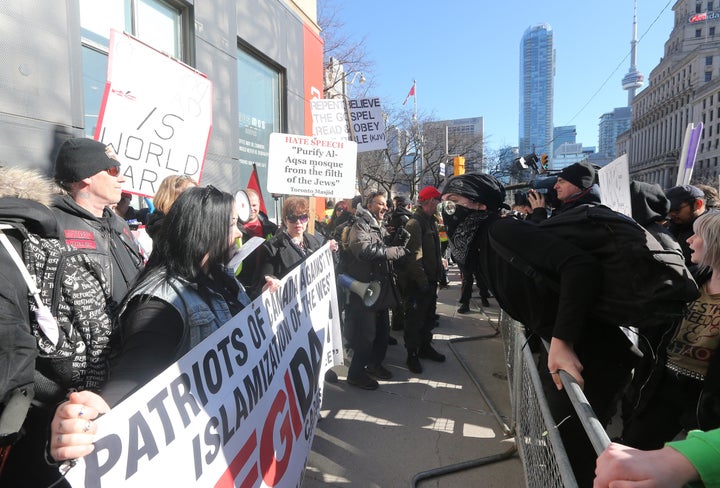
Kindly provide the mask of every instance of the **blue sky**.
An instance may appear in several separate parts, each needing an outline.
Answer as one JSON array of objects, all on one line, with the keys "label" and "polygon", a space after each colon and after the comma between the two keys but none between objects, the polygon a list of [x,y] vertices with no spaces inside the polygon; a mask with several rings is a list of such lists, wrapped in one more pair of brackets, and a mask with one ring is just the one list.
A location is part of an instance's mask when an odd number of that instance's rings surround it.
[{"label": "blue sky", "polygon": [[[357,41],[363,39],[373,68],[368,77],[372,79],[373,87],[366,95],[381,97],[383,105],[400,106],[416,79],[418,111],[439,120],[481,116],[485,118],[486,146],[490,148],[518,144],[518,86],[520,41],[527,27],[548,22],[553,28],[556,56],[554,126],[577,125],[577,142],[587,146],[597,146],[599,116],[627,104],[627,92],[621,88],[621,79],[629,70],[633,7],[633,0],[517,0],[513,2],[482,0],[446,0],[442,1],[398,0],[319,0],[337,9],[337,15],[344,24],[342,32]],[[652,69],[659,63],[672,28],[675,0],[638,0],[638,68],[645,76],[646,87]]]}]

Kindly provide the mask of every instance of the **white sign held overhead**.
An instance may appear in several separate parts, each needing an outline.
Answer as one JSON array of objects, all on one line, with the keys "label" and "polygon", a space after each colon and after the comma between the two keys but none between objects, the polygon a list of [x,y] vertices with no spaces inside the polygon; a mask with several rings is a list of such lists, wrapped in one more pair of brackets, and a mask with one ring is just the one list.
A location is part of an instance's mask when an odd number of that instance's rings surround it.
[{"label": "white sign held overhead", "polygon": [[313,124],[313,136],[339,140],[349,140],[349,134],[345,106],[345,102],[341,99],[310,99]]},{"label": "white sign held overhead", "polygon": [[270,148],[268,162],[268,180],[267,189],[269,193],[340,198],[351,198],[355,194],[354,190],[357,159],[357,146],[355,142],[273,132],[270,136]]},{"label": "white sign held overhead", "polygon": [[623,155],[613,161],[600,169],[598,173],[602,205],[603,204],[616,211],[632,217],[629,169],[627,155]]},{"label": "white sign held overhead", "polygon": [[379,98],[361,99],[349,100],[350,115],[350,119],[353,129],[354,139],[358,144],[358,152],[364,152],[374,150],[383,150],[387,148],[385,119],[384,118],[381,105]]},{"label": "white sign held overhead", "polygon": [[94,138],[111,146],[117,154],[122,164],[122,173],[127,180],[123,189],[142,196],[153,197],[165,176],[184,174],[200,180],[212,126],[212,84],[203,74],[123,33],[111,30],[107,82]]}]

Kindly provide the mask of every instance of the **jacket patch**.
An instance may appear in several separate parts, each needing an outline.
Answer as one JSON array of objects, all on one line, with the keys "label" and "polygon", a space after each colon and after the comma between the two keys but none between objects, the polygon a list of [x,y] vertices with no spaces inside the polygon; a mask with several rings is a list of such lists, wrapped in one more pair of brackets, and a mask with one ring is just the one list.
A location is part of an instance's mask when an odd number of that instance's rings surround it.
[{"label": "jacket patch", "polygon": [[66,243],[71,246],[77,249],[97,249],[97,245],[93,234],[91,231],[75,230],[65,230],[64,232]]}]

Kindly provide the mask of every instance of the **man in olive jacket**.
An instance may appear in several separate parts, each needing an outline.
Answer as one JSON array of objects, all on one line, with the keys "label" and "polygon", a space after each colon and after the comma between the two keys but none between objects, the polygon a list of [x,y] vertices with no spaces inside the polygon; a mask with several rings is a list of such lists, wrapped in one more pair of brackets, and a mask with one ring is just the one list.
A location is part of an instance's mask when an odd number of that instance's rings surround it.
[{"label": "man in olive jacket", "polygon": [[432,338],[432,329],[435,324],[435,316],[438,284],[443,274],[443,269],[438,229],[435,214],[442,195],[435,187],[427,186],[421,190],[418,196],[418,208],[405,226],[410,235],[407,247],[411,254],[402,260],[398,270],[399,281],[409,300],[408,313],[404,330],[404,338],[407,355],[406,363],[410,371],[417,374],[422,373],[422,366],[419,359],[424,358],[440,362],[445,361],[445,356],[434,349],[431,344]]}]

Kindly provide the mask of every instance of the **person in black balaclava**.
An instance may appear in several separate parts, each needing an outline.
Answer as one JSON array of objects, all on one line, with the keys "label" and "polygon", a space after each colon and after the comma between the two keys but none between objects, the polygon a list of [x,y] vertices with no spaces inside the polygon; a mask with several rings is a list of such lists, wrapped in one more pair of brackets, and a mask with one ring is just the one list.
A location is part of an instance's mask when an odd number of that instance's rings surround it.
[{"label": "person in black balaclava", "polygon": [[[585,393],[601,423],[606,425],[615,410],[616,400],[629,380],[631,371],[637,357],[631,352],[631,343],[619,328],[597,323],[589,314],[599,289],[597,277],[601,270],[593,256],[560,238],[547,229],[521,220],[501,217],[500,210],[504,205],[505,189],[494,176],[478,173],[468,173],[449,178],[443,191],[442,213],[454,251],[452,256],[462,266],[472,262],[504,311],[550,343],[549,353],[542,355],[538,367],[546,396],[572,464],[579,486],[592,486],[596,454],[575,412],[562,388],[558,371],[563,370],[573,376],[584,388]],[[502,257],[495,249],[499,244],[560,285],[559,293],[529,278]]]}]

